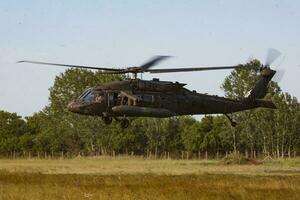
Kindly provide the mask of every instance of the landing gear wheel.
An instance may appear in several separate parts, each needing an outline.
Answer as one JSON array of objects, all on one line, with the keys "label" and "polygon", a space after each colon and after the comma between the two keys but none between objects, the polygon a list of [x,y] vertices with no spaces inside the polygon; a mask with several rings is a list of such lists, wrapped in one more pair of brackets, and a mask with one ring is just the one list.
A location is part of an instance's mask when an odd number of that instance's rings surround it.
[{"label": "landing gear wheel", "polygon": [[225,113],[224,115],[227,117],[230,122],[232,127],[236,127],[237,125],[238,124],[234,121],[232,119],[229,115]]},{"label": "landing gear wheel", "polygon": [[237,123],[233,121],[232,120],[231,125],[232,127],[236,127],[237,125]]},{"label": "landing gear wheel", "polygon": [[129,120],[125,118],[126,119],[121,119],[120,122],[120,126],[123,128],[127,128],[129,125]]},{"label": "landing gear wheel", "polygon": [[112,117],[106,116],[108,117],[103,117],[103,121],[106,125],[110,125],[112,122]]}]

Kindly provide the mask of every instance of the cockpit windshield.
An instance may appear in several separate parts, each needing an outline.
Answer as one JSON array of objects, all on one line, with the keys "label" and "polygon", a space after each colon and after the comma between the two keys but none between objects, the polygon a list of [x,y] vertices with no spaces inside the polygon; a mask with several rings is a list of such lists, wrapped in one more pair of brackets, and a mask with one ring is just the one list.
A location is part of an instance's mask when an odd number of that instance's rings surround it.
[{"label": "cockpit windshield", "polygon": [[91,91],[87,93],[83,98],[85,101],[90,101],[94,100],[96,96],[95,92]]},{"label": "cockpit windshield", "polygon": [[81,99],[88,93],[93,89],[91,88],[90,88],[86,90],[77,98]]},{"label": "cockpit windshield", "polygon": [[93,88],[89,88],[80,95],[79,98],[80,99],[84,101],[95,101],[97,97],[99,97],[101,95],[99,91],[94,90]]}]

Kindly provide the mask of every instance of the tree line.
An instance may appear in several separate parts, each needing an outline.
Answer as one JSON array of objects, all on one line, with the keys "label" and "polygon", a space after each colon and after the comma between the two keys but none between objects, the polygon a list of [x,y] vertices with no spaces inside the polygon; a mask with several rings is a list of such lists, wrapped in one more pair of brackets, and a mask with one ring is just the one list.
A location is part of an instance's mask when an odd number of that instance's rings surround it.
[{"label": "tree line", "polygon": [[[100,117],[83,116],[68,112],[65,106],[72,100],[79,96],[85,89],[96,85],[115,80],[120,80],[124,78],[118,75],[105,75],[100,72],[80,69],[69,69],[56,77],[54,84],[50,89],[49,103],[40,111],[24,118],[14,113],[0,111],[0,156],[40,155],[104,155],[129,154],[158,157],[164,156],[181,157],[188,155],[192,157],[217,157],[226,155],[230,152],[237,151],[248,157],[254,158],[260,156],[272,158],[296,156],[300,151],[300,108],[297,99],[289,94],[282,91],[276,82],[271,82],[268,94],[265,98],[274,102],[278,109],[274,110],[261,108],[235,113],[231,117],[238,123],[234,129],[223,115],[206,115],[199,121],[190,116],[174,117],[165,119],[149,118],[130,118],[131,124],[127,129],[122,129],[115,121],[109,126],[105,125]],[[252,88],[259,77],[260,62],[255,60],[246,64],[255,68],[251,70],[239,69],[234,70],[225,79],[221,87],[224,91],[226,97],[237,99],[244,98]]]}]

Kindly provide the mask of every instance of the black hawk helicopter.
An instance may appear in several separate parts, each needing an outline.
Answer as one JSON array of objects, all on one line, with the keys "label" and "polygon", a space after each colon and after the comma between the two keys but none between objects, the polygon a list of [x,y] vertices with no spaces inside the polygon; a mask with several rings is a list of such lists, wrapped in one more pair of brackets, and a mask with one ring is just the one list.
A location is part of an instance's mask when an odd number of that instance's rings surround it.
[{"label": "black hawk helicopter", "polygon": [[70,67],[99,70],[106,74],[126,74],[130,73],[134,75],[132,79],[111,82],[85,90],[78,98],[69,103],[67,107],[69,111],[76,113],[85,115],[100,116],[106,124],[111,124],[113,119],[120,122],[121,127],[125,128],[129,126],[129,121],[126,117],[151,117],[162,118],[185,115],[206,114],[224,114],[230,121],[232,126],[236,126],[236,123],[227,115],[236,112],[260,107],[276,109],[272,101],[267,101],[262,99],[266,95],[269,82],[277,71],[270,69],[271,64],[280,54],[276,49],[269,49],[265,65],[262,65],[260,69],[260,77],[247,97],[238,100],[234,99],[230,99],[213,95],[203,94],[188,90],[184,87],[186,84],[177,82],[161,81],[159,79],[147,80],[142,80],[137,78],[137,74],[146,72],[153,73],[163,73],[184,72],[216,70],[244,68],[248,68],[242,65],[230,66],[206,67],[154,69],[151,68],[170,56],[156,56],[141,66],[125,68],[108,68],[87,66],[62,64],[23,60],[17,63],[29,63],[47,65],[52,65],[66,67]]}]

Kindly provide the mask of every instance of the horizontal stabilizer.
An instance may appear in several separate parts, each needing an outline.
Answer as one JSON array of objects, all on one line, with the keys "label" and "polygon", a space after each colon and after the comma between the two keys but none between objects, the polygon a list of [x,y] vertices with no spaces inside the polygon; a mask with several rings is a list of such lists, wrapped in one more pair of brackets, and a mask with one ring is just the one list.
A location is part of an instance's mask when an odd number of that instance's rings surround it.
[{"label": "horizontal stabilizer", "polygon": [[258,107],[262,107],[267,108],[276,109],[277,108],[273,102],[272,101],[268,101],[264,100],[256,99],[255,102],[258,106]]}]

